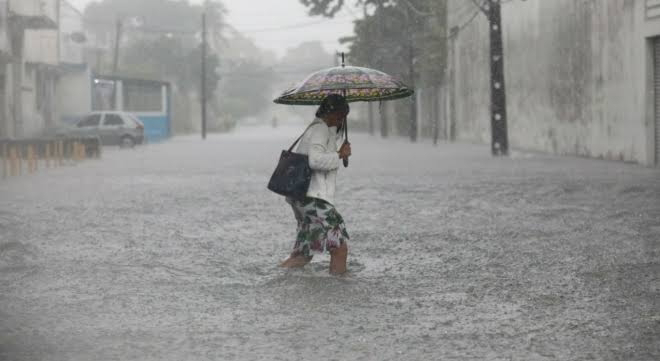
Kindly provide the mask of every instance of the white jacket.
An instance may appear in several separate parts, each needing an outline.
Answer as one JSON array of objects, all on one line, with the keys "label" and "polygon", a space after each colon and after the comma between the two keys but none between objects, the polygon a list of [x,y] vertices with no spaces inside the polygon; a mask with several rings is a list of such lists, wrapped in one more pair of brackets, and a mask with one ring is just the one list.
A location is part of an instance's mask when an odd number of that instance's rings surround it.
[{"label": "white jacket", "polygon": [[295,152],[308,155],[310,168],[312,169],[312,176],[307,196],[322,199],[334,205],[337,172],[341,161],[337,152],[339,148],[338,144],[342,139],[342,134],[337,132],[337,127],[330,127],[322,120],[317,118],[312,122],[307,130],[302,137]]}]

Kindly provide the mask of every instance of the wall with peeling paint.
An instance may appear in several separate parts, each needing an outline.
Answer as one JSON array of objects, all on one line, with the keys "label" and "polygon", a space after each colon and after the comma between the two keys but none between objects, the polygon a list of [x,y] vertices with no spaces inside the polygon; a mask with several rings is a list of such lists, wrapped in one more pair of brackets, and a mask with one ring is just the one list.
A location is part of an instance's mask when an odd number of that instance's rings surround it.
[{"label": "wall with peeling paint", "polygon": [[[649,139],[654,130],[648,119],[649,81],[653,75],[648,63],[648,22],[655,21],[646,19],[644,0],[513,0],[502,4],[508,115],[509,137],[512,148],[654,164],[654,158]],[[475,20],[463,29],[453,41],[453,52],[450,56],[454,80],[450,85],[453,93],[452,102],[457,139],[490,143],[490,78],[488,24],[485,15],[479,14]],[[470,1],[449,0],[449,27],[464,24],[476,8]]]}]

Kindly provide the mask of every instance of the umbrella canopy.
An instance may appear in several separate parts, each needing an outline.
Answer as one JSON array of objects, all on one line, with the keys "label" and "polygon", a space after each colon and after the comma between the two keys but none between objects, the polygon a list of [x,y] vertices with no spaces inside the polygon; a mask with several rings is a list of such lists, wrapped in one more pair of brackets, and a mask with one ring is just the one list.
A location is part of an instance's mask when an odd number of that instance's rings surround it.
[{"label": "umbrella canopy", "polygon": [[324,69],[313,73],[293,88],[286,91],[273,101],[278,104],[301,105],[319,105],[328,94],[341,94],[345,96],[348,102],[393,100],[410,96],[415,93],[402,82],[394,77],[374,69],[350,66],[342,66]]}]

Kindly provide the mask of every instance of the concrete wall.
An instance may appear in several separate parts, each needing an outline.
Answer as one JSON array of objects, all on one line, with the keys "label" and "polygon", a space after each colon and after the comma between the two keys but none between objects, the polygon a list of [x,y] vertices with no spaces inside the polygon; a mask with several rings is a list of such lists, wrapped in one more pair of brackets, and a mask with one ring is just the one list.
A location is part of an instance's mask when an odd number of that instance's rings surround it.
[{"label": "concrete wall", "polygon": [[7,0],[0,0],[0,138],[8,137],[14,134],[14,124],[11,110],[10,112],[12,87],[11,69],[8,65],[11,61],[12,52],[9,37],[7,6]]},{"label": "concrete wall", "polygon": [[59,65],[59,50],[58,31],[49,29],[38,29],[40,30],[25,29],[24,56],[24,62],[54,65]]},{"label": "concrete wall", "polygon": [[[645,0],[600,0],[596,1],[568,0],[528,0],[508,2],[502,5],[509,134],[511,147],[562,154],[569,154],[653,164],[654,160],[649,141],[653,131],[649,126],[648,102],[649,82],[648,46],[645,31],[648,21],[644,15]],[[490,105],[489,28],[484,14],[479,14],[475,21],[461,31],[450,47],[455,50],[450,56],[454,73],[451,88],[457,139],[490,143]],[[470,16],[469,2],[462,0],[449,0],[450,27],[465,21]]]},{"label": "concrete wall", "polygon": [[32,137],[41,135],[45,131],[54,127],[58,117],[58,111],[56,103],[56,94],[57,72],[52,68],[43,66],[42,64],[27,64],[24,71],[23,82],[21,89],[22,122],[21,137]]},{"label": "concrete wall", "polygon": [[92,78],[90,69],[87,67],[77,71],[71,71],[61,75],[57,84],[56,100],[59,119],[65,121],[77,118],[91,111],[91,84]]},{"label": "concrete wall", "polygon": [[0,0],[0,59],[5,60],[9,60],[11,56],[11,46],[9,40],[9,33],[7,25],[8,21],[7,6],[7,0]]},{"label": "concrete wall", "polygon": [[21,91],[21,102],[22,122],[21,137],[30,137],[38,135],[45,129],[45,120],[37,109],[37,67],[32,65],[27,65],[24,70]]},{"label": "concrete wall", "polygon": [[0,83],[0,138],[6,138],[11,137],[15,133],[14,126],[12,106],[13,102],[12,86],[13,82],[12,73],[12,69],[10,65],[2,63],[0,63],[0,76],[4,79],[4,83]]},{"label": "concrete wall", "polygon": [[53,122],[57,117],[54,103],[55,67],[59,64],[58,31],[50,29],[26,29],[25,32],[22,65],[23,63],[23,74],[20,92],[22,130],[18,136],[25,137],[38,136],[48,128],[54,126]]}]

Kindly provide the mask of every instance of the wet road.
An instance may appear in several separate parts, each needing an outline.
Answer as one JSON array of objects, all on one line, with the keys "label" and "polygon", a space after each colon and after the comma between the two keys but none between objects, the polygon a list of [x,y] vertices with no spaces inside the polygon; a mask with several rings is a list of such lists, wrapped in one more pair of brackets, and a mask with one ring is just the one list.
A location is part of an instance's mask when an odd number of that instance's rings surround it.
[{"label": "wet road", "polygon": [[507,159],[492,159],[484,146],[411,144],[401,140],[354,135],[351,167],[340,172],[337,204],[351,235],[348,276],[334,277],[327,274],[328,257],[317,257],[306,269],[289,271],[275,267],[288,253],[296,229],[292,213],[282,199],[264,189],[281,149],[296,137],[287,129],[210,137],[204,144],[192,136],[129,151],[107,150],[102,159],[0,182],[0,360],[566,360],[659,360],[660,352],[660,171],[635,165],[517,153]]}]

